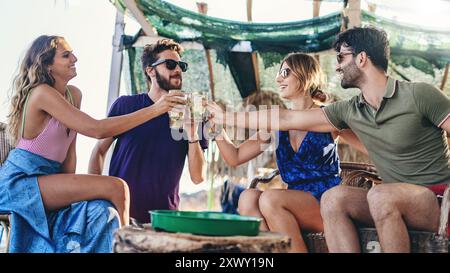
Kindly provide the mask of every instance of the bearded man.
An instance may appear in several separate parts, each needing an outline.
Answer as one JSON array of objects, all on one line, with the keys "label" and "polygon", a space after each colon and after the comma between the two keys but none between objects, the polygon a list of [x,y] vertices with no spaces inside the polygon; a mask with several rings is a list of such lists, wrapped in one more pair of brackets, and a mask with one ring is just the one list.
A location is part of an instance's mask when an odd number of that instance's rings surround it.
[{"label": "bearded man", "polygon": [[106,153],[113,142],[116,141],[109,168],[109,175],[119,177],[127,181],[130,191],[130,217],[140,223],[150,222],[149,210],[162,209],[178,210],[179,201],[179,184],[187,154],[189,171],[191,179],[195,184],[201,183],[204,179],[206,171],[206,162],[202,151],[207,148],[207,141],[199,132],[199,124],[188,121],[184,123],[184,137],[176,137],[169,125],[169,115],[162,107],[173,94],[169,94],[169,90],[182,88],[182,73],[187,70],[188,64],[180,60],[183,49],[181,45],[169,39],[162,39],[153,44],[145,46],[141,59],[142,67],[146,77],[151,84],[148,93],[119,97],[110,108],[109,117],[125,115],[145,107],[151,106],[156,110],[161,109],[159,116],[129,131],[114,137],[99,140],[92,152],[89,167],[89,174],[101,174]]}]

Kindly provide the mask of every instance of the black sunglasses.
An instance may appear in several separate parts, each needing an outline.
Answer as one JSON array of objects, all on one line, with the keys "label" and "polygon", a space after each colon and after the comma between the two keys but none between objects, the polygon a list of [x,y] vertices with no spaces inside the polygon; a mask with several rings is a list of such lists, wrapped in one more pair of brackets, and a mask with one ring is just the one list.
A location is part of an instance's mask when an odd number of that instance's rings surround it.
[{"label": "black sunglasses", "polygon": [[154,67],[165,62],[167,69],[172,70],[174,70],[178,64],[182,71],[182,72],[186,72],[188,67],[188,63],[180,61],[176,61],[171,59],[161,59],[155,62],[156,63],[151,64],[151,67]]},{"label": "black sunglasses", "polygon": [[337,61],[340,64],[343,60],[346,55],[355,55],[355,53],[351,52],[341,52],[336,55]]}]

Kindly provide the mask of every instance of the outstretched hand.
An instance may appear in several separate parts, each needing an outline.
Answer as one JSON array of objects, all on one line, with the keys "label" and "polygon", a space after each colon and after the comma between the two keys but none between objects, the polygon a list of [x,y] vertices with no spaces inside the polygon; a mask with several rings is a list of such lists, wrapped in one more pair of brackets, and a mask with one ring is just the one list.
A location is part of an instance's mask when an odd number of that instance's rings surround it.
[{"label": "outstretched hand", "polygon": [[218,124],[223,125],[225,122],[225,114],[221,107],[214,102],[212,101],[211,101],[207,103],[207,108],[210,114],[209,119],[211,121],[215,124]]},{"label": "outstretched hand", "polygon": [[165,113],[169,111],[173,108],[177,106],[184,105],[186,104],[186,100],[184,98],[185,94],[184,93],[180,91],[175,91],[177,92],[172,92],[168,94],[162,95],[160,98],[154,105],[159,111],[161,114]]}]

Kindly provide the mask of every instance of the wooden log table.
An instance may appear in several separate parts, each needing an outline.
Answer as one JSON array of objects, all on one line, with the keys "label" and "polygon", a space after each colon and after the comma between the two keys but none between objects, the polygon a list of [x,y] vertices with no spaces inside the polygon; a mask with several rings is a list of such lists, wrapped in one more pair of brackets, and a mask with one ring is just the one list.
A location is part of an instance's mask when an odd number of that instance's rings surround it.
[{"label": "wooden log table", "polygon": [[272,232],[262,232],[257,236],[203,236],[184,233],[173,233],[161,231],[156,231],[149,225],[144,225],[143,228],[128,226],[120,229],[115,233],[114,244],[114,252],[119,253],[202,253],[210,252],[231,253],[278,253],[287,252],[290,248],[290,237]]},{"label": "wooden log table", "polygon": [[[447,236],[443,237],[431,232],[415,231],[409,231],[411,245],[410,246],[412,253],[448,253],[449,247],[449,241]],[[376,230],[375,228],[359,228],[358,230],[361,248],[362,253],[381,253],[381,247]],[[328,253],[328,248],[323,233],[310,233],[304,234],[305,242],[308,246],[308,250],[312,253]]]}]

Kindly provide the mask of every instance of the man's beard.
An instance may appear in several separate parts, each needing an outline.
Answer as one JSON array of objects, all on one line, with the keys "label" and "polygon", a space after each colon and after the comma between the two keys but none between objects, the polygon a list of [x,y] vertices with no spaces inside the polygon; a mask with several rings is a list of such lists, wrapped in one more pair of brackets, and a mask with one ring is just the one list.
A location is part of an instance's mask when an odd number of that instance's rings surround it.
[{"label": "man's beard", "polygon": [[169,78],[169,79],[164,79],[155,69],[156,79],[158,84],[161,89],[168,91],[172,89],[175,89],[180,90],[182,87],[182,79],[181,75],[177,75],[180,77],[180,84],[176,85],[173,85],[170,83],[170,79],[174,77],[176,76],[170,77]]},{"label": "man's beard", "polygon": [[355,65],[354,61],[350,63],[342,69],[343,76],[341,80],[341,87],[345,89],[350,88],[359,88],[361,83],[363,79],[363,74],[359,68]]}]

